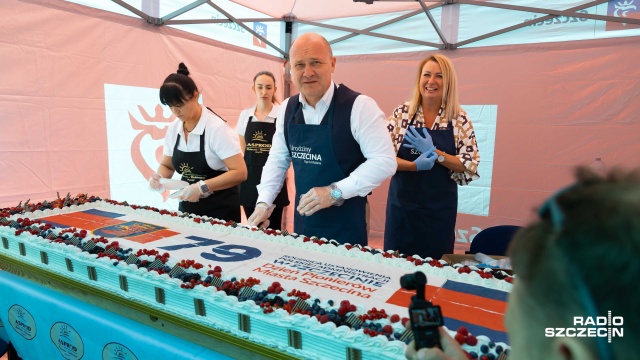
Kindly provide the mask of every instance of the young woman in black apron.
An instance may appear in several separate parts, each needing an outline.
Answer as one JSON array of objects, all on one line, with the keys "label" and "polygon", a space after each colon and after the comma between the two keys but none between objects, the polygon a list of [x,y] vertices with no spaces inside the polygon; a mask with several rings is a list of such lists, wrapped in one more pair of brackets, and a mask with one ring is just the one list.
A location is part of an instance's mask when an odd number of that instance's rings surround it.
[{"label": "young woman in black apron", "polygon": [[457,79],[451,60],[442,55],[436,54],[421,62],[412,100],[396,108],[389,122],[388,128],[397,151],[398,168],[390,183],[386,212],[384,250],[397,250],[406,255],[417,255],[439,259],[444,254],[453,253],[458,199],[457,187],[479,178],[477,171],[479,156],[473,127],[458,104]]},{"label": "young woman in black apron", "polygon": [[[248,219],[254,211],[258,195],[257,186],[260,182],[262,171],[268,157],[276,127],[275,123],[279,107],[275,95],[276,88],[275,83],[275,78],[271,72],[262,71],[254,76],[252,89],[257,99],[255,106],[242,111],[236,128],[247,168],[248,174],[247,180],[240,185],[240,202],[245,212]],[[275,207],[269,218],[270,223],[269,227],[276,230],[281,230],[282,216],[284,207],[289,205],[286,180],[274,203]]]},{"label": "young woman in black apron", "polygon": [[171,178],[176,170],[182,175],[182,179],[190,184],[181,191],[179,211],[226,220],[240,221],[240,201],[238,185],[247,178],[247,172],[238,140],[231,128],[211,110],[198,103],[199,92],[185,65],[181,63],[177,72],[168,76],[160,89],[160,100],[162,104],[170,106],[172,112],[179,120],[174,122],[169,126],[165,139],[164,155],[157,172],[149,179],[150,185],[153,189],[162,190],[161,178]]}]

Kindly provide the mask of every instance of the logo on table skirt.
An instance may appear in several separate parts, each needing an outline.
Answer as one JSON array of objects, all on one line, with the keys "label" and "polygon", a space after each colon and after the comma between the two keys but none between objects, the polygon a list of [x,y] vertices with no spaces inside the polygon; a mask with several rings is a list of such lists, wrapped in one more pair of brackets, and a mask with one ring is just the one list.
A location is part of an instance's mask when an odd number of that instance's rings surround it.
[{"label": "logo on table skirt", "polygon": [[[255,32],[261,36],[266,39],[267,37],[267,25],[263,23],[258,22],[254,22],[253,25],[253,29]],[[253,45],[264,48],[266,48],[266,43],[259,38],[255,36],[253,38]]]},{"label": "logo on table skirt", "polygon": [[[614,0],[608,2],[607,15],[619,18],[625,18],[640,19],[640,0]],[[616,22],[606,21],[605,31],[611,31],[633,29],[640,28],[640,25],[624,23],[625,22]]]},{"label": "logo on table skirt", "polygon": [[132,351],[125,346],[118,343],[113,342],[107,344],[104,348],[102,354],[102,360],[136,360],[138,359]]},{"label": "logo on table skirt", "polygon": [[152,224],[145,223],[137,221],[130,221],[121,224],[113,225],[96,229],[92,232],[98,236],[103,236],[109,238],[119,237],[122,238],[127,238],[152,233],[158,231],[167,229],[167,228]]},{"label": "logo on table skirt", "polygon": [[50,328],[50,337],[55,346],[57,347],[60,353],[65,359],[72,360],[82,359],[84,352],[84,345],[81,337],[77,331],[67,323],[61,322],[57,322]]},{"label": "logo on table skirt", "polygon": [[19,305],[15,303],[8,311],[8,320],[11,326],[17,333],[25,338],[25,339],[30,340],[36,336],[37,330],[35,321],[33,317],[26,309]]},{"label": "logo on table skirt", "polygon": [[608,343],[611,343],[613,337],[623,337],[624,333],[624,320],[622,316],[613,316],[610,310],[606,316],[599,316],[593,317],[589,316],[585,317],[581,316],[573,316],[573,327],[559,328],[545,328],[545,337],[605,337],[608,339]]},{"label": "logo on table skirt", "polygon": [[302,146],[295,146],[291,145],[290,148],[291,157],[294,159],[302,159],[305,164],[309,164],[322,165],[322,158],[320,154],[312,153],[312,149],[308,147]]}]

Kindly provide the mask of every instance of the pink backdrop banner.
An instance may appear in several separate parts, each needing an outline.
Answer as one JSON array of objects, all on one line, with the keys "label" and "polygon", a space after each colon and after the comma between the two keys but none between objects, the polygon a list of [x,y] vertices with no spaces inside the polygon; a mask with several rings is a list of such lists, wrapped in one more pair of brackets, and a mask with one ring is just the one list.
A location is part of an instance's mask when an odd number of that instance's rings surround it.
[{"label": "pink backdrop banner", "polygon": [[[147,193],[145,181],[148,172],[156,169],[158,149],[171,114],[158,105],[157,90],[166,76],[176,70],[178,62],[185,61],[202,92],[202,101],[235,126],[240,111],[255,101],[250,89],[253,75],[260,70],[271,70],[277,77],[281,99],[283,60],[202,38],[167,27],[157,27],[144,21],[64,2],[6,0],[0,3],[4,21],[0,23],[0,125],[0,206],[11,206],[28,199],[39,201],[60,195],[86,193],[128,201],[114,196],[123,187],[155,198],[143,202],[170,205],[158,194]],[[485,227],[502,224],[524,225],[532,216],[534,207],[555,190],[571,181],[573,167],[602,158],[607,166],[640,167],[640,120],[640,67],[636,66],[640,53],[636,37],[604,40],[463,49],[444,52],[452,58],[459,73],[461,102],[470,111],[480,142],[482,181],[466,190],[456,228],[459,250],[467,248],[472,237]],[[340,57],[333,79],[374,98],[387,114],[408,98],[420,62],[428,52]],[[388,181],[371,196],[371,238],[379,240],[383,231]],[[288,210],[290,231],[292,209]]]},{"label": "pink backdrop banner", "polygon": [[[0,136],[0,206],[12,206],[29,198],[38,201],[55,197],[57,191],[63,196],[69,192],[73,195],[81,192],[110,197],[110,152],[129,152],[129,161],[135,162],[129,183],[148,178],[148,172],[157,169],[156,151],[171,117],[168,107],[159,111],[158,89],[166,76],[176,71],[179,62],[185,62],[202,94],[202,101],[235,127],[240,111],[254,102],[251,86],[254,74],[262,70],[269,70],[281,77],[284,60],[230,46],[166,27],[157,27],[140,20],[64,2],[26,1],[9,1],[0,2],[0,11],[11,20],[0,23],[0,66],[2,73],[0,84],[0,110],[2,125]],[[108,141],[108,127],[107,120],[106,104],[110,105],[120,131],[111,133],[112,139],[121,141],[115,145]],[[141,144],[149,149],[149,153],[138,151]]]}]

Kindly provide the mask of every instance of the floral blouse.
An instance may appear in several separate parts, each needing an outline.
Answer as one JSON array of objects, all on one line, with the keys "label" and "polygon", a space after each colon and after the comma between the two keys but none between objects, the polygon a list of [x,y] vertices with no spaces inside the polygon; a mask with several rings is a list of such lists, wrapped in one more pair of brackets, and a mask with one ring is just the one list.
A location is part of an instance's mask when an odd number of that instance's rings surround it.
[{"label": "floral blouse", "polygon": [[[478,168],[480,157],[475,134],[471,121],[467,118],[466,113],[462,112],[457,118],[453,120],[453,129],[457,152],[456,155],[466,169],[463,173],[459,173],[449,170],[451,178],[459,185],[466,185],[474,180],[479,179]],[[390,134],[395,149],[397,153],[411,120],[408,113],[409,103],[407,102],[395,108],[388,121],[387,128]],[[441,108],[439,114],[436,118],[431,130],[446,130],[448,126],[446,119],[440,119],[445,108]],[[417,128],[424,127],[424,120],[422,110],[420,106],[413,125]]]}]

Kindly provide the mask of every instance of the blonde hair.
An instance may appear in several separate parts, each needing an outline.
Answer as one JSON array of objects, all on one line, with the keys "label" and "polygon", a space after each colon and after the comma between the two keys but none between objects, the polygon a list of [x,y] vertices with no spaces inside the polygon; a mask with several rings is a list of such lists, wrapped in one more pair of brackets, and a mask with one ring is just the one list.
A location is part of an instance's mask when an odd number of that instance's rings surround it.
[{"label": "blonde hair", "polygon": [[409,116],[412,117],[418,110],[422,104],[423,99],[420,90],[420,80],[422,76],[422,70],[426,63],[430,61],[434,61],[438,63],[441,69],[443,78],[443,90],[442,107],[444,107],[444,112],[441,118],[443,120],[450,121],[458,117],[463,111],[460,106],[458,92],[458,82],[455,68],[451,60],[443,54],[433,54],[421,62],[418,71],[417,76],[412,95],[409,101]]}]

